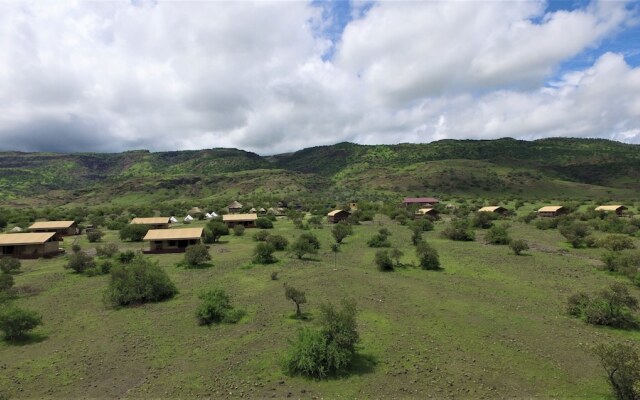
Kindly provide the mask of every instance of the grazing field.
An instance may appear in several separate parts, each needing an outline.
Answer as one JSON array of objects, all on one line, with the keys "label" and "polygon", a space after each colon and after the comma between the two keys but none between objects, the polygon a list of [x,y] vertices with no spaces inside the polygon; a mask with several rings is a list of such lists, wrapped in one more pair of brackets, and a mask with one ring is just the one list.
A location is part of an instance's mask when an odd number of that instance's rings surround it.
[{"label": "grazing field", "polygon": [[[481,232],[476,242],[455,242],[438,237],[444,222],[436,222],[436,230],[423,235],[439,252],[443,271],[426,271],[410,265],[417,263],[408,228],[379,215],[373,221],[354,227],[354,235],[346,238],[336,261],[330,249],[330,226],[312,230],[321,240],[320,254],[299,261],[285,252],[277,252],[278,263],[266,266],[250,264],[255,229],[248,229],[243,237],[225,236],[210,248],[213,267],[191,270],[175,266],[183,255],[154,255],[181,291],[169,301],[122,309],[107,308],[102,298],[110,276],[87,277],[63,268],[67,256],[46,260],[23,261],[22,272],[15,276],[20,295],[17,304],[41,313],[44,321],[27,342],[16,344],[0,343],[0,392],[11,397],[174,397],[183,396],[241,397],[362,398],[373,397],[458,398],[515,397],[602,398],[609,395],[609,385],[590,346],[613,338],[638,339],[638,333],[590,326],[565,314],[566,298],[576,290],[596,290],[612,282],[625,280],[596,269],[601,249],[570,249],[556,230],[542,231],[520,223],[512,223],[511,237],[528,239],[532,249],[522,256],[514,256],[507,247],[483,244]],[[352,375],[321,381],[285,376],[281,361],[297,331],[303,325],[313,326],[319,303],[338,300],[347,296],[357,300],[361,346]],[[236,325],[198,326],[194,314],[201,290],[222,287],[231,295],[234,306],[244,309],[247,315]],[[404,252],[403,267],[391,272],[378,272],[373,261],[375,251],[365,243],[381,226],[391,230],[390,241]],[[304,321],[293,319],[295,306],[284,297],[284,282],[306,291],[308,303],[302,308],[310,317]],[[288,219],[277,220],[274,230],[292,240],[301,233]],[[116,232],[108,231],[102,242],[117,242],[121,250],[145,248],[146,243],[120,243]],[[79,242],[85,250],[95,247],[81,235]],[[73,239],[63,242],[69,254]],[[270,279],[273,271],[279,271],[279,280]]]}]

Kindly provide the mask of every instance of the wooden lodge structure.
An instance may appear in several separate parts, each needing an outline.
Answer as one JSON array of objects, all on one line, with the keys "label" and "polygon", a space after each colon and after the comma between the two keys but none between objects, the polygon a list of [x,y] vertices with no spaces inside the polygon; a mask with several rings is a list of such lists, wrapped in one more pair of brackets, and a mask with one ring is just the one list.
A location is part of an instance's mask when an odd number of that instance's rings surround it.
[{"label": "wooden lodge structure", "polygon": [[26,259],[35,259],[41,257],[52,257],[65,252],[59,247],[60,243],[59,238],[56,232],[39,232],[37,233],[22,233],[0,234],[0,255]]},{"label": "wooden lodge structure", "polygon": [[347,219],[350,215],[350,213],[346,211],[342,210],[334,210],[330,212],[327,215],[328,222],[333,223],[338,223]]},{"label": "wooden lodge structure", "polygon": [[229,214],[223,215],[223,221],[230,229],[237,225],[242,225],[246,228],[256,228],[256,221],[258,217],[254,212],[249,214]]},{"label": "wooden lodge structure", "polygon": [[232,203],[228,205],[228,212],[234,214],[240,213],[243,207],[243,205],[237,201],[233,201]]},{"label": "wooden lodge structure", "polygon": [[180,253],[185,252],[188,246],[201,243],[201,239],[203,235],[203,228],[182,228],[178,229],[150,229],[142,240],[150,242],[149,250],[144,251],[145,254]]},{"label": "wooden lodge structure", "polygon": [[429,197],[425,197],[411,198],[408,197],[403,199],[403,206],[406,208],[413,206],[425,207],[434,206],[439,204],[439,200],[434,198]]},{"label": "wooden lodge structure", "polygon": [[75,221],[39,221],[41,222],[36,222],[27,228],[30,232],[39,233],[47,233],[51,232],[55,233],[57,237],[77,235],[80,234],[80,229]]},{"label": "wooden lodge structure", "polygon": [[434,219],[438,219],[439,215],[438,211],[433,208],[420,208],[415,212],[414,217],[417,218],[428,217]]},{"label": "wooden lodge structure", "polygon": [[168,229],[170,222],[170,217],[151,217],[145,218],[141,217],[139,218],[133,218],[130,224],[139,225],[137,224],[144,225],[148,225],[152,229]]},{"label": "wooden lodge structure", "polygon": [[602,205],[595,208],[595,211],[600,212],[610,213],[614,213],[619,216],[623,216],[624,212],[624,211],[628,210],[628,208],[622,205]]},{"label": "wooden lodge structure", "polygon": [[478,212],[486,212],[491,213],[498,214],[502,215],[509,211],[505,208],[501,206],[486,206],[479,209]]},{"label": "wooden lodge structure", "polygon": [[537,210],[537,212],[538,216],[543,217],[556,217],[560,215],[565,214],[567,213],[567,209],[565,207],[561,206],[545,206]]}]

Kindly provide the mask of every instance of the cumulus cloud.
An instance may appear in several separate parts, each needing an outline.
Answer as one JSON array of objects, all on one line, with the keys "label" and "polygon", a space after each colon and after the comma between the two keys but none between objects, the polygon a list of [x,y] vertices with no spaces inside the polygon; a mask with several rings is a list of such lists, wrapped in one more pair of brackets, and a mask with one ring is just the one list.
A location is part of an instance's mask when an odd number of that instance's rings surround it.
[{"label": "cumulus cloud", "polygon": [[618,2],[598,2],[581,9],[547,13],[543,2],[501,3],[497,2],[391,2],[373,3],[355,1],[340,38],[324,36],[321,28],[332,22],[326,7],[300,2],[197,2],[144,2],[122,3],[50,2],[0,3],[0,150],[117,151],[134,148],[157,150],[238,147],[266,154],[290,151],[308,146],[347,141],[366,143],[422,142],[446,138],[471,138],[569,136],[602,137],[640,143],[640,69],[629,66],[620,54],[606,53],[587,69],[556,75],[561,64],[621,31],[637,17],[634,9]]}]

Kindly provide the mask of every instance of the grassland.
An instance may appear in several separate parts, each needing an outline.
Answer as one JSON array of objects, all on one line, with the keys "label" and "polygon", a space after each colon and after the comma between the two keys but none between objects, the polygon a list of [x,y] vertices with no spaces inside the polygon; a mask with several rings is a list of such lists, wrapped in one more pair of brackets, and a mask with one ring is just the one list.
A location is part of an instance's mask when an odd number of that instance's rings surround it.
[{"label": "grassland", "polygon": [[[425,233],[425,239],[439,251],[443,271],[424,271],[409,265],[416,263],[408,228],[377,214],[375,221],[354,227],[354,235],[345,239],[335,265],[329,226],[313,231],[323,244],[319,255],[300,261],[283,252],[277,252],[278,263],[266,266],[250,266],[254,230],[247,230],[243,237],[227,236],[209,248],[215,266],[204,269],[187,269],[175,267],[182,255],[150,255],[159,261],[181,292],[172,300],[117,310],[106,307],[102,300],[109,276],[85,277],[63,269],[66,257],[23,262],[22,272],[14,277],[21,294],[16,304],[41,312],[44,322],[29,342],[18,345],[0,342],[0,392],[13,397],[43,398],[116,397],[310,398],[607,398],[610,389],[590,346],[615,339],[640,339],[639,333],[591,326],[564,314],[567,296],[578,290],[595,291],[614,281],[628,282],[598,269],[600,249],[570,249],[556,230],[540,231],[529,225],[511,221],[511,237],[527,239],[532,248],[525,256],[513,256],[507,247],[483,244],[481,231],[476,242],[453,242],[438,236],[446,222],[436,222],[436,231]],[[361,346],[354,371],[348,376],[321,381],[285,376],[281,366],[283,355],[300,326],[313,325],[320,302],[337,300],[350,296],[358,302]],[[200,290],[222,286],[232,297],[233,304],[248,311],[239,324],[199,327],[194,316]],[[373,262],[375,251],[365,243],[381,226],[390,229],[392,244],[404,251],[403,267],[387,274],[377,271]],[[284,282],[306,291],[309,303],[302,308],[311,315],[308,321],[293,320],[294,306],[284,298]],[[274,231],[292,240],[300,233],[287,218],[276,221]],[[118,243],[121,249],[141,249],[145,244],[121,243],[116,232],[108,231],[103,241]],[[94,247],[82,236],[79,243],[86,249]],[[270,280],[271,272],[279,271],[279,280]],[[63,242],[68,252],[73,240]],[[640,298],[640,290],[631,288],[633,294]]]}]

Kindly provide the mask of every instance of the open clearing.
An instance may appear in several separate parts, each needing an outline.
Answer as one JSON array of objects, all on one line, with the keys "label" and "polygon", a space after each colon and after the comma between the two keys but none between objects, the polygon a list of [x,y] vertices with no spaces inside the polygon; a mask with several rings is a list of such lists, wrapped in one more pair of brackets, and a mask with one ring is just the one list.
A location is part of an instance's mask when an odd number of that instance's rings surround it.
[{"label": "open clearing", "polygon": [[[392,231],[391,242],[405,252],[404,264],[416,264],[410,230],[380,215],[373,222],[354,227],[354,235],[345,239],[335,267],[330,226],[311,231],[319,237],[323,248],[313,259],[298,261],[285,252],[277,252],[278,264],[248,267],[254,245],[252,228],[241,237],[227,236],[209,248],[214,266],[206,269],[187,269],[175,267],[182,255],[154,255],[181,291],[173,300],[117,310],[106,307],[101,298],[110,276],[86,277],[62,268],[67,258],[23,261],[22,272],[16,276],[16,286],[23,292],[16,304],[41,313],[45,324],[34,331],[33,341],[18,346],[0,342],[0,391],[12,397],[140,397],[323,398],[486,398],[519,397],[560,398],[604,398],[611,392],[590,346],[611,339],[639,339],[639,333],[595,327],[565,315],[566,297],[579,290],[595,291],[617,280],[627,283],[626,278],[611,275],[596,269],[602,249],[570,249],[556,230],[543,231],[512,221],[511,237],[527,239],[533,249],[523,256],[514,256],[507,247],[483,244],[480,230],[476,242],[454,242],[438,237],[444,223],[436,222],[436,231],[423,235],[438,251],[444,271],[424,271],[410,266],[388,273],[377,272],[373,260],[376,249],[367,248],[366,241],[383,226]],[[361,348],[355,371],[350,376],[320,381],[283,375],[281,360],[297,329],[306,324],[313,325],[319,303],[338,300],[346,296],[357,300]],[[202,289],[222,287],[231,295],[233,304],[248,313],[237,325],[198,326],[194,314]],[[295,307],[284,298],[283,282],[306,291],[308,303],[302,309],[312,315],[308,321],[291,319]],[[288,219],[276,221],[274,231],[292,240],[301,233]],[[147,243],[121,243],[115,231],[108,231],[102,242],[117,242],[121,250],[146,248]],[[82,236],[79,241],[85,250],[95,247]],[[270,280],[272,271],[279,271],[279,280]],[[63,242],[69,254],[73,239]],[[629,285],[634,296],[640,297],[640,290]]]}]

